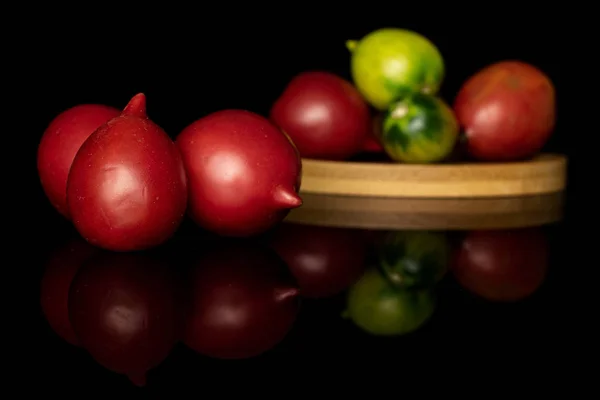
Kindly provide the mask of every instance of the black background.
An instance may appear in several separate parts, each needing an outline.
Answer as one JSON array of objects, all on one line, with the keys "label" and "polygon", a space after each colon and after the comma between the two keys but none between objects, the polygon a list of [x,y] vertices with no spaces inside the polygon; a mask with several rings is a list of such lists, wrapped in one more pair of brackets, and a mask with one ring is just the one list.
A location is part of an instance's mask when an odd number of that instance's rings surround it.
[{"label": "black background", "polygon": [[[568,215],[573,213],[578,182],[574,172],[578,161],[574,140],[563,130],[571,112],[566,104],[566,81],[564,53],[556,50],[565,35],[558,28],[559,10],[546,7],[527,13],[522,7],[479,3],[477,7],[450,11],[437,9],[432,3],[410,11],[402,4],[345,3],[339,6],[323,3],[315,6],[302,3],[278,3],[264,9],[242,9],[235,3],[224,4],[228,10],[213,10],[214,4],[198,4],[196,10],[183,10],[150,17],[135,11],[126,13],[117,7],[106,16],[96,16],[93,3],[88,10],[62,9],[60,17],[48,16],[43,25],[22,31],[36,37],[25,49],[29,66],[26,97],[21,106],[29,111],[22,138],[28,176],[25,190],[28,212],[26,232],[29,253],[41,253],[53,246],[54,240],[73,231],[71,227],[47,202],[37,178],[35,156],[40,137],[48,123],[60,112],[80,103],[102,103],[122,108],[135,93],[146,93],[149,117],[174,138],[189,123],[215,110],[240,107],[266,115],[271,105],[294,75],[305,70],[327,70],[349,79],[349,54],[343,43],[348,39],[358,39],[374,29],[390,26],[411,29],[424,34],[438,46],[445,59],[447,74],[440,94],[450,103],[464,80],[489,63],[516,58],[534,64],[548,74],[556,86],[558,102],[558,126],[546,150],[565,153],[570,157]],[[421,335],[391,349],[389,342],[379,342],[323,324],[307,333],[298,351],[283,349],[256,362],[236,364],[204,363],[180,348],[158,373],[157,385],[164,389],[179,386],[195,388],[200,380],[205,390],[225,390],[215,380],[226,376],[247,377],[253,373],[273,374],[273,368],[294,370],[296,378],[306,373],[304,366],[339,373],[390,373],[397,363],[397,375],[410,374],[452,374],[455,362],[514,370],[532,364],[537,371],[552,366],[557,354],[565,357],[566,347],[556,343],[566,332],[564,290],[560,288],[567,257],[563,252],[556,252],[554,282],[539,299],[518,309],[516,316],[506,317],[516,309],[492,309],[459,295],[452,304],[471,304],[470,311],[449,313],[437,326],[431,326]],[[99,389],[129,390],[129,383],[96,365],[68,345],[58,342],[35,310],[34,330],[26,358],[27,378],[47,385],[48,393],[57,393],[70,385]],[[36,290],[41,269],[34,266],[26,275],[30,283],[27,297],[37,306]],[[553,228],[553,242],[563,246],[567,237],[562,226]],[[540,302],[551,303],[555,312],[564,316],[558,323],[549,306],[541,307]],[[547,310],[531,321],[531,307]],[[481,323],[460,327],[477,317]],[[327,311],[316,311],[326,322]],[[552,340],[555,344],[552,355],[547,348]],[[264,374],[259,383],[273,378]],[[410,361],[398,364],[403,356]]]}]

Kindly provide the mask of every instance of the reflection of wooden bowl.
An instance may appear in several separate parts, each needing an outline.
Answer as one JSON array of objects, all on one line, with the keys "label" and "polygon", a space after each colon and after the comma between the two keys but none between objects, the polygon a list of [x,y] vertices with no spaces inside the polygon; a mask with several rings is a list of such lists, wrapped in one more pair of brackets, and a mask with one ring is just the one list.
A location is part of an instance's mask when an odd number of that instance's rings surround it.
[{"label": "reflection of wooden bowl", "polygon": [[383,197],[345,196],[310,194],[303,194],[303,206],[290,212],[285,221],[313,225],[370,229],[443,229],[455,230],[516,228],[538,226],[556,222],[562,219],[564,191],[552,194],[516,197],[467,199],[406,199]]},{"label": "reflection of wooden bowl", "polygon": [[301,194],[319,194],[403,198],[433,198],[500,197],[530,195],[559,192],[566,187],[566,156],[551,154],[542,154],[531,160],[519,162],[501,163],[464,163],[423,165],[392,163],[341,162],[304,159]]}]

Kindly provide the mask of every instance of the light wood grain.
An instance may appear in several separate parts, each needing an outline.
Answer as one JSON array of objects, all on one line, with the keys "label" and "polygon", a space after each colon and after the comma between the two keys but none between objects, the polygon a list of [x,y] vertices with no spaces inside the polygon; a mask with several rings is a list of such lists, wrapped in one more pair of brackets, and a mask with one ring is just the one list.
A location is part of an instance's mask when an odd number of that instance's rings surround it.
[{"label": "light wood grain", "polygon": [[301,194],[335,194],[339,195],[420,198],[504,197],[540,194],[557,192],[566,188],[567,158],[556,154],[542,154],[531,160],[506,163],[477,163],[422,165],[393,163],[341,162],[303,159],[303,168]]},{"label": "light wood grain", "polygon": [[407,199],[308,194],[303,195],[303,206],[290,212],[285,221],[311,225],[373,229],[430,229],[453,230],[488,229],[500,229],[539,226],[559,222],[563,217],[564,191],[551,194],[505,198],[455,199]]}]

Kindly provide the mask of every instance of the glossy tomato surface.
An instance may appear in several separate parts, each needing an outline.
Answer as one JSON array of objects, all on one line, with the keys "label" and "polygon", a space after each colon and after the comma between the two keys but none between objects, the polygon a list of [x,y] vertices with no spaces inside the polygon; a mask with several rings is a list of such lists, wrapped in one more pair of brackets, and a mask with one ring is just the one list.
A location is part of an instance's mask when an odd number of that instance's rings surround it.
[{"label": "glossy tomato surface", "polygon": [[37,159],[38,174],[44,191],[53,206],[66,218],[70,218],[66,195],[68,175],[73,161],[77,152],[86,139],[103,124],[119,115],[120,111],[112,107],[96,104],[85,104],[73,107],[61,113],[53,119],[43,134],[38,148]]},{"label": "glossy tomato surface", "polygon": [[297,150],[286,135],[264,117],[245,110],[224,110],[209,115],[196,121],[184,129],[177,138],[176,142],[182,154],[189,181],[189,214],[196,223],[208,230],[225,236],[248,236],[264,232],[282,220],[291,208],[300,206],[302,202],[298,194],[301,176],[301,163]]},{"label": "glossy tomato surface", "polygon": [[67,190],[68,202],[74,225],[82,236],[92,244],[109,250],[120,251],[138,250],[153,247],[165,241],[175,232],[184,216],[187,202],[186,175],[181,157],[175,144],[162,129],[145,116],[145,97],[138,95],[132,99],[122,114],[97,130],[83,145],[75,158],[69,177]]},{"label": "glossy tomato surface", "polygon": [[359,93],[351,83],[333,74],[326,72],[305,72],[294,77],[272,107],[270,114],[271,120],[289,135],[298,148],[302,157],[320,159],[341,160],[349,158],[362,150],[370,130],[371,118],[368,106]]},{"label": "glossy tomato surface", "polygon": [[498,161],[515,160],[530,157],[540,151],[551,135],[555,125],[555,89],[549,77],[537,68],[527,63],[515,61],[504,61],[489,66],[479,71],[464,83],[454,102],[454,110],[458,120],[466,136],[466,147],[469,154],[474,158],[487,161]]}]

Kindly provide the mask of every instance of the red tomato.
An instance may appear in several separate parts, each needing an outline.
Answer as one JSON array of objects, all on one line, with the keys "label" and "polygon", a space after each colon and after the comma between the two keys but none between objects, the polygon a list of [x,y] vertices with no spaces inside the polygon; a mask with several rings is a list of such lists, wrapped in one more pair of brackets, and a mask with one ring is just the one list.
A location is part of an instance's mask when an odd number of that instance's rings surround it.
[{"label": "red tomato", "polygon": [[305,72],[294,77],[271,108],[270,117],[282,130],[288,134],[296,145],[302,157],[319,159],[342,160],[350,157],[361,151],[370,130],[371,119],[368,106],[351,83],[333,74],[325,72]]},{"label": "red tomato", "polygon": [[196,121],[184,129],[177,138],[176,142],[182,154],[189,181],[189,214],[197,224],[214,233],[229,236],[250,236],[264,232],[282,220],[291,209],[300,206],[302,202],[298,194],[301,176],[301,163],[296,149],[289,139],[278,128],[265,118],[252,112],[241,110],[223,110],[209,115]]},{"label": "red tomato", "polygon": [[180,154],[176,146],[163,130],[145,115],[145,95],[139,94],[132,98],[121,115],[100,128],[86,140],[74,160],[67,184],[67,198],[74,225],[82,236],[94,245],[116,251],[128,251],[145,249],[161,244],[175,232],[184,216],[187,202],[186,174]]},{"label": "red tomato", "polygon": [[545,277],[548,265],[548,244],[542,231],[537,229],[526,229],[470,232],[464,240],[457,252],[452,267],[454,275],[459,283],[468,290],[490,301],[515,301],[520,300],[534,293],[541,285]]},{"label": "red tomato", "polygon": [[454,109],[458,120],[464,130],[467,139],[466,148],[471,156],[479,160],[497,161],[521,159],[535,155],[547,141],[555,127],[555,89],[550,79],[542,72],[534,66],[519,61],[504,61],[486,67],[467,80],[460,90],[455,100]]},{"label": "red tomato", "polygon": [[66,218],[70,218],[67,205],[66,192],[68,175],[74,158],[77,152],[86,139],[101,125],[120,114],[119,110],[108,106],[93,104],[77,105],[65,111],[54,118],[45,131],[39,144],[37,156],[37,167],[43,190],[53,206]]}]

